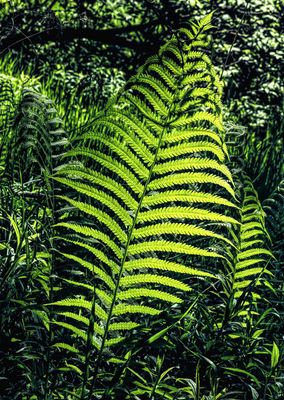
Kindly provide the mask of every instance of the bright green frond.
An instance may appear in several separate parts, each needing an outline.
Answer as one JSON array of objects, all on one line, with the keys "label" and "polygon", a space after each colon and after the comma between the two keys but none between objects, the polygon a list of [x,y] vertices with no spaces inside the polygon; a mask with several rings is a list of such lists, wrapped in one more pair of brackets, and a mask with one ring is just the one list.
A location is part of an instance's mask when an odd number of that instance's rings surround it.
[{"label": "bright green frond", "polygon": [[[147,127],[144,121],[139,120],[135,115],[131,115],[131,116],[126,113],[119,112],[116,110],[114,110],[113,114],[118,120],[123,122],[130,130],[140,137],[150,149],[156,147],[158,143],[157,138],[153,134]],[[153,162],[153,158],[151,158],[152,163]]]},{"label": "bright green frond", "polygon": [[159,220],[164,219],[188,219],[199,220],[216,221],[223,222],[231,224],[238,224],[238,221],[231,217],[221,214],[209,211],[204,209],[200,209],[191,207],[167,207],[163,208],[155,209],[149,211],[141,212],[138,221],[141,222],[150,222]]},{"label": "bright green frond", "polygon": [[145,274],[139,274],[137,275],[127,275],[121,278],[121,287],[125,287],[133,285],[138,285],[150,283],[154,283],[171,287],[175,288],[180,290],[187,291],[191,290],[189,286],[186,284],[176,279],[170,278],[166,276],[159,275]]},{"label": "bright green frond", "polygon": [[78,192],[88,196],[98,201],[104,206],[106,206],[116,214],[124,224],[127,228],[132,222],[132,219],[127,211],[112,197],[103,192],[96,189],[92,187],[77,181],[76,182],[65,178],[53,178],[56,180],[78,191]]},{"label": "bright green frond", "polygon": [[[96,361],[99,366],[106,347],[117,345],[126,338],[126,331],[134,329],[140,325],[144,315],[154,316],[165,310],[164,301],[169,305],[183,302],[187,292],[195,290],[201,280],[219,279],[212,273],[219,270],[233,258],[231,254],[236,247],[229,238],[229,229],[233,230],[239,223],[235,217],[238,208],[230,198],[236,199],[231,173],[224,163],[227,155],[223,137],[221,97],[222,87],[210,58],[202,48],[208,46],[208,35],[204,33],[210,26],[210,17],[181,31],[161,49],[158,56],[152,56],[101,113],[97,115],[79,139],[78,147],[67,152],[68,163],[57,169],[54,179],[60,186],[58,200],[62,205],[61,212],[65,212],[54,228],[62,230],[55,238],[69,249],[61,252],[67,261],[68,268],[80,273],[80,281],[75,285],[75,278],[63,281],[64,288],[69,283],[74,298],[51,303],[55,309],[59,309],[61,319],[63,315],[84,328],[91,354],[93,345],[98,351]],[[74,307],[76,311],[61,312],[60,307]],[[89,283],[80,283],[91,276]],[[71,210],[70,220],[65,210]],[[200,209],[191,205],[201,203]],[[90,357],[86,355],[86,362],[91,363]],[[73,243],[75,252],[69,248]],[[87,328],[87,314],[90,322]],[[213,261],[211,267],[207,260]],[[124,331],[123,335],[116,332]]]},{"label": "bright green frond", "polygon": [[194,113],[194,116],[189,117],[187,116],[182,116],[171,122],[172,127],[186,127],[194,123],[198,123],[200,124],[204,122],[208,122],[215,126],[218,130],[223,131],[223,125],[220,116],[212,114],[208,112],[202,111]]},{"label": "bright green frond", "polygon": [[70,298],[66,298],[66,299],[51,303],[47,304],[50,305],[60,306],[67,307],[81,307],[87,310],[90,310],[91,308],[91,302],[83,299]]},{"label": "bright green frond", "polygon": [[[139,155],[146,164],[150,165],[153,160],[153,155],[137,134],[135,135],[130,131],[129,122],[126,118],[120,118],[124,115],[122,114],[111,118],[111,116],[107,116],[103,118],[96,120],[94,126],[98,125],[108,129],[111,132],[118,136],[123,138],[129,147],[133,149],[136,154]],[[84,135],[84,138],[88,139],[88,138],[92,139],[94,134],[90,134]],[[122,124],[120,123],[126,120],[126,123]],[[117,120],[118,117],[121,120]]]},{"label": "bright green frond", "polygon": [[156,166],[153,171],[157,174],[163,174],[183,170],[196,170],[213,169],[220,172],[228,178],[232,183],[233,181],[230,171],[224,164],[221,164],[215,160],[207,158],[184,158],[186,159],[174,160],[170,160],[172,161],[162,163]]},{"label": "bright green frond", "polygon": [[64,349],[71,352],[78,353],[79,353],[79,350],[73,346],[70,345],[62,342],[57,342],[50,346],[53,347],[61,349]]},{"label": "bright green frond", "polygon": [[83,342],[87,342],[87,334],[81,329],[80,329],[73,325],[68,323],[55,321],[52,321],[53,324],[66,329],[70,331],[76,336],[80,337],[85,341]]},{"label": "bright green frond", "polygon": [[155,123],[160,124],[161,124],[162,119],[160,115],[155,112],[151,110],[151,108],[147,105],[144,102],[134,95],[130,93],[126,93],[128,94],[125,94],[126,99],[136,108],[141,112],[143,116],[148,118]]},{"label": "bright green frond", "polygon": [[138,323],[134,322],[119,322],[115,323],[111,323],[109,327],[110,332],[111,331],[115,331],[126,330],[126,331],[131,330],[140,326]]},{"label": "bright green frond", "polygon": [[227,207],[232,207],[236,208],[237,206],[231,202],[227,200],[222,197],[212,194],[204,192],[196,192],[188,190],[171,190],[167,191],[164,191],[160,193],[154,193],[145,197],[143,201],[143,207],[149,207],[170,202],[201,203],[207,203],[218,204],[223,205]]},{"label": "bright green frond", "polygon": [[79,210],[95,218],[105,225],[117,238],[117,239],[123,243],[125,243],[127,239],[126,233],[123,231],[119,224],[112,219],[109,214],[97,208],[86,203],[73,200],[64,196],[60,196],[61,199],[63,199],[70,204],[75,207]]},{"label": "bright green frond", "polygon": [[123,301],[127,299],[132,299],[136,298],[145,297],[151,299],[151,298],[155,298],[169,302],[174,303],[180,303],[183,301],[178,297],[160,290],[150,289],[141,288],[137,289],[136,288],[134,289],[130,289],[123,291],[119,292],[117,298]]},{"label": "bright green frond", "polygon": [[186,172],[184,173],[178,173],[155,179],[149,184],[149,189],[153,190],[157,190],[165,188],[169,188],[175,185],[197,184],[200,183],[214,184],[224,188],[235,199],[235,194],[233,189],[231,185],[223,179],[215,175],[207,173],[195,172]]},{"label": "bright green frond", "polygon": [[133,305],[135,304],[130,305],[126,303],[120,303],[114,307],[113,314],[113,315],[118,316],[128,314],[128,313],[133,314],[143,314],[154,315],[158,315],[161,311],[152,307],[140,305]]},{"label": "bright green frond", "polygon": [[164,139],[165,143],[174,143],[179,142],[197,137],[207,137],[214,140],[215,142],[221,146],[222,144],[221,140],[218,134],[213,131],[206,129],[194,128],[190,128],[192,129],[184,130],[177,130],[175,129],[165,134]]},{"label": "bright green frond", "polygon": [[266,274],[270,274],[271,275],[272,273],[266,269],[259,267],[258,268],[254,268],[246,270],[242,270],[242,271],[236,273],[235,277],[236,279],[245,278],[254,275]]},{"label": "bright green frond", "polygon": [[94,160],[109,170],[109,173],[112,172],[116,173],[135,193],[139,194],[143,191],[143,187],[139,181],[131,171],[122,164],[118,162],[111,157],[101,153],[97,151],[92,151],[88,149],[81,149],[77,148],[76,150],[72,150],[67,153],[67,156],[77,156],[79,155],[83,156],[88,157]]},{"label": "bright green frond", "polygon": [[127,261],[125,264],[125,271],[132,271],[138,269],[158,269],[166,271],[189,275],[195,277],[204,277],[217,278],[213,274],[208,272],[196,269],[173,262],[168,261],[151,257],[145,258]]},{"label": "bright green frond", "polygon": [[115,286],[114,283],[107,273],[106,273],[102,270],[93,264],[84,260],[83,259],[72,254],[62,253],[67,259],[73,260],[78,263],[82,266],[87,269],[95,275],[97,275],[102,281],[108,285],[110,289],[114,289]]},{"label": "bright green frond", "polygon": [[169,253],[178,253],[190,255],[197,255],[205,257],[216,257],[225,258],[219,254],[215,252],[197,248],[193,246],[182,243],[166,241],[167,240],[154,240],[156,241],[146,242],[130,245],[128,249],[128,255],[137,255],[150,252],[155,252],[157,251]]},{"label": "bright green frond", "polygon": [[[88,311],[90,311],[92,307],[92,303],[93,302],[82,299],[69,298],[62,300],[47,304],[49,305],[63,307],[77,307],[82,308]],[[96,304],[95,312],[98,317],[103,320],[107,320],[107,313],[102,308],[99,304]]]},{"label": "bright green frond", "polygon": [[155,90],[160,97],[164,100],[168,102],[172,102],[173,100],[173,95],[171,91],[159,80],[155,78],[148,74],[146,75],[139,75],[139,82],[147,84]]},{"label": "bright green frond", "polygon": [[82,235],[91,237],[92,238],[100,241],[104,244],[108,246],[118,258],[121,258],[122,254],[121,249],[105,234],[95,229],[91,228],[87,226],[82,226],[77,224],[65,222],[64,222],[54,225],[57,227],[63,227],[71,230]]},{"label": "bright green frond", "polygon": [[[244,193],[241,210],[241,224],[239,234],[239,250],[235,258],[234,265],[232,269],[233,273],[230,277],[232,280],[232,287],[234,291],[234,297],[239,298],[245,295],[247,288],[257,286],[257,291],[254,287],[253,297],[254,301],[252,305],[256,305],[259,295],[257,292],[266,280],[267,275],[272,275],[268,268],[270,259],[273,257],[271,251],[265,246],[269,238],[266,232],[264,221],[263,211],[259,202],[257,194],[254,190],[251,181],[245,178],[245,182]],[[247,316],[249,311],[239,315]],[[255,219],[250,217],[255,215],[259,217]]]},{"label": "bright green frond", "polygon": [[125,203],[125,205],[131,209],[137,208],[138,203],[124,187],[120,183],[109,177],[87,168],[69,165],[68,165],[58,170],[56,175],[64,175],[69,176],[73,178],[81,178],[91,183],[99,185],[104,188],[110,191]]},{"label": "bright green frond", "polygon": [[178,235],[193,236],[201,236],[214,237],[224,241],[233,246],[230,240],[223,236],[209,230],[202,228],[198,226],[188,224],[180,223],[162,222],[164,223],[159,223],[152,226],[148,226],[136,229],[133,233],[133,237],[137,239],[144,238],[151,236],[156,236],[168,234]]},{"label": "bright green frond", "polygon": [[252,265],[256,265],[265,261],[265,259],[261,258],[254,258],[239,262],[236,263],[236,268],[238,271],[242,269],[244,269]]},{"label": "bright green frond", "polygon": [[243,251],[238,255],[238,259],[240,260],[255,256],[259,255],[264,254],[271,256],[272,256],[272,254],[269,250],[261,248],[253,248],[255,249],[251,249],[244,251]]},{"label": "bright green frond", "polygon": [[163,117],[167,116],[168,112],[168,109],[164,103],[152,90],[142,86],[137,85],[133,85],[131,88],[137,92],[143,95],[151,105],[155,111],[161,115]]},{"label": "bright green frond", "polygon": [[115,138],[109,137],[102,134],[88,134],[83,136],[82,139],[91,139],[95,141],[99,142],[99,145],[103,145],[108,149],[107,153],[111,154],[114,159],[118,156],[122,160],[135,172],[139,179],[147,179],[149,171],[136,155],[132,152],[130,148],[125,145]]},{"label": "bright green frond", "polygon": [[184,143],[169,147],[163,150],[159,153],[159,157],[163,160],[187,154],[195,153],[208,152],[213,154],[218,157],[218,158],[222,163],[224,160],[224,155],[223,151],[219,146],[214,144],[207,141],[199,142]]},{"label": "bright green frond", "polygon": [[113,261],[108,258],[104,252],[98,249],[93,246],[86,244],[86,243],[68,239],[64,237],[63,238],[59,238],[67,242],[81,247],[86,249],[87,250],[97,258],[98,260],[103,262],[104,263],[117,273],[118,271],[118,265]]}]

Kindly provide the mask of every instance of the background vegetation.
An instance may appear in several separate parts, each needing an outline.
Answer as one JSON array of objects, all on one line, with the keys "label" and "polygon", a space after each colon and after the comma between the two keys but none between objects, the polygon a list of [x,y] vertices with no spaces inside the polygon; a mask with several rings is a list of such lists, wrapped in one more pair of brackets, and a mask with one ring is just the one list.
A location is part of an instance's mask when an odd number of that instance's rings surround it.
[{"label": "background vegetation", "polygon": [[[1,399],[82,399],[283,399],[283,226],[284,185],[283,180],[283,4],[282,0],[210,0],[106,0],[93,2],[40,0],[0,1],[0,231]],[[139,263],[137,273],[119,274],[115,268],[116,259],[108,248],[110,241],[123,250],[127,227],[137,210],[135,204],[145,197],[143,203],[152,220],[140,220],[131,257],[121,262]],[[139,194],[139,186],[150,168],[147,159],[161,151],[168,165],[155,158],[154,175],[162,177],[164,183],[146,181],[145,192]],[[190,21],[199,20],[214,10],[211,30],[206,20],[187,29],[201,41],[193,45],[192,38],[176,32]],[[108,304],[109,297],[126,306],[148,307],[131,314],[121,310],[119,319]],[[164,148],[151,144],[151,137],[161,137],[161,125],[171,138]],[[112,291],[112,279],[116,284],[121,278],[129,291]],[[176,138],[189,128],[209,131]],[[149,184],[160,203],[154,204],[147,192]],[[193,268],[186,276],[173,263]],[[158,239],[167,241],[169,247],[154,247]],[[150,257],[154,266],[146,270],[142,263]],[[111,315],[105,327],[101,309]],[[168,41],[178,48],[172,51],[162,46]],[[175,214],[186,206],[190,206],[180,218]],[[145,254],[138,249],[141,243],[149,249]],[[191,56],[200,67],[190,66]],[[112,169],[105,164],[111,154]],[[203,72],[201,79],[190,68]],[[201,47],[202,54],[189,55]],[[168,70],[161,62],[168,58]]]}]

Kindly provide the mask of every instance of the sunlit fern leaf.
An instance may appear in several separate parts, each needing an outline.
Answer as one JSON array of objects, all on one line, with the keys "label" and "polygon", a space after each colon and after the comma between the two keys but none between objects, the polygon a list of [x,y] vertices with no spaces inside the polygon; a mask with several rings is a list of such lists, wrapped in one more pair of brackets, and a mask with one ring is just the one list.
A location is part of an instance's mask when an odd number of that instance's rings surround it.
[{"label": "sunlit fern leaf", "polygon": [[[60,242],[66,245],[73,243],[72,254],[65,252],[65,261],[73,271],[82,271],[94,284],[95,306],[78,294],[78,285],[69,281],[72,298],[59,300],[53,303],[54,311],[61,310],[57,317],[56,323],[70,330],[70,314],[65,315],[67,322],[59,322],[64,316],[64,307],[68,313],[81,309],[84,316],[92,314],[88,338],[99,349],[98,364],[105,348],[118,342],[126,336],[123,326],[126,322],[130,330],[143,321],[143,315],[157,315],[172,304],[184,302],[188,291],[192,290],[196,279],[216,280],[216,273],[226,259],[222,251],[224,244],[231,245],[226,233],[226,228],[238,223],[234,217],[234,212],[237,208],[231,174],[223,163],[226,157],[226,150],[222,141],[223,129],[220,105],[221,85],[210,60],[200,48],[207,46],[207,37],[202,33],[210,25],[210,17],[182,31],[159,51],[159,57],[152,57],[110,105],[95,119],[92,133],[85,134],[80,140],[80,144],[67,154],[67,162],[59,168],[54,177],[63,187],[64,196],[59,196],[69,210],[69,215],[56,225],[61,233]],[[200,101],[201,107],[189,107],[181,113],[181,106],[186,101]],[[201,81],[196,74],[195,63],[207,79]],[[205,104],[208,98],[216,106],[207,108]],[[83,248],[89,251],[82,257],[80,252]]]}]

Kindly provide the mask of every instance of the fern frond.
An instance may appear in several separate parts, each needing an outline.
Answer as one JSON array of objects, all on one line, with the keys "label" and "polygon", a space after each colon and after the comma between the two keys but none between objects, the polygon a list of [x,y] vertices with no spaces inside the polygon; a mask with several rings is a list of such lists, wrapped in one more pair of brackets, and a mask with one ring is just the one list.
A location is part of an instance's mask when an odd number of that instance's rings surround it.
[{"label": "fern frond", "polygon": [[106,255],[104,252],[98,249],[93,246],[82,241],[77,241],[69,239],[65,238],[61,238],[66,242],[71,243],[87,250],[93,255],[97,258],[98,262],[102,262],[107,265],[110,266],[111,266],[111,268],[117,271],[118,266],[108,257]]},{"label": "fern frond", "polygon": [[[91,301],[87,301],[81,298],[82,299],[76,299],[68,298],[63,300],[51,303],[48,304],[48,305],[71,308],[81,308],[84,310],[90,311],[92,307],[92,303]],[[98,317],[99,318],[103,320],[107,320],[107,315],[106,311],[102,309],[102,307],[98,304],[95,309],[95,313]]]},{"label": "fern frond", "polygon": [[173,272],[179,274],[184,274],[197,277],[201,277],[216,278],[213,274],[208,272],[192,268],[175,262],[171,262],[166,260],[148,257],[139,259],[127,261],[125,264],[125,271],[132,271],[138,269],[158,269]]},{"label": "fern frond", "polygon": [[103,244],[108,246],[110,250],[112,250],[114,254],[116,254],[118,258],[120,258],[122,254],[121,249],[116,245],[114,241],[109,238],[109,236],[98,230],[87,226],[83,226],[78,224],[63,222],[55,225],[55,227],[62,227],[67,228],[75,232],[94,239],[98,240]]},{"label": "fern frond", "polygon": [[85,341],[87,340],[87,335],[82,329],[78,328],[73,324],[62,322],[56,321],[52,321],[53,324],[66,329],[70,331],[75,335],[81,338]]},{"label": "fern frond", "polygon": [[176,223],[165,222],[161,223],[156,223],[155,225],[151,226],[151,230],[148,229],[148,227],[143,227],[133,230],[133,238],[139,239],[151,236],[157,236],[169,234],[191,236],[198,236],[213,237],[217,238],[226,242],[232,246],[234,246],[230,240],[223,236],[209,230],[193,225],[181,223]]},{"label": "fern frond", "polygon": [[164,141],[168,143],[173,143],[180,142],[184,140],[188,140],[192,138],[202,136],[200,137],[210,138],[214,140],[217,144],[222,145],[222,142],[218,134],[213,131],[205,129],[197,128],[190,128],[192,129],[184,130],[173,130],[168,133],[164,135]]},{"label": "fern frond", "polygon": [[101,187],[103,187],[112,193],[116,197],[122,199],[129,208],[133,208],[137,207],[137,202],[131,195],[127,189],[120,183],[116,181],[110,177],[105,176],[91,169],[83,167],[82,165],[74,165],[70,164],[60,168],[60,174],[64,174],[73,178],[81,178]]},{"label": "fern frond", "polygon": [[177,173],[172,175],[168,175],[164,177],[155,179],[149,184],[149,190],[157,190],[171,187],[174,185],[181,185],[200,184],[204,183],[213,184],[220,186],[227,190],[230,195],[235,199],[234,190],[228,182],[221,178],[215,175],[207,173],[191,172],[185,172],[183,173]]},{"label": "fern frond", "polygon": [[84,156],[92,159],[102,166],[117,174],[129,187],[131,189],[136,193],[140,193],[143,187],[139,181],[132,172],[128,169],[121,163],[118,162],[110,156],[104,154],[98,151],[94,151],[82,148],[77,148],[68,152],[64,157],[71,156]]},{"label": "fern frond", "polygon": [[160,192],[150,192],[148,196],[143,200],[144,207],[149,207],[161,204],[172,202],[176,203],[180,202],[189,204],[190,203],[207,203],[223,205],[227,207],[237,208],[236,204],[229,201],[224,198],[210,193],[202,192],[197,192],[184,189],[179,190],[172,190]]},{"label": "fern frond", "polygon": [[193,158],[185,158],[187,159],[174,160],[160,164],[153,170],[157,174],[162,174],[176,171],[185,170],[195,170],[214,169],[222,173],[228,179],[233,182],[231,174],[228,168],[223,164],[221,164],[214,160],[207,158],[199,158],[201,159]]},{"label": "fern frond", "polygon": [[167,102],[172,102],[173,100],[173,95],[170,90],[168,90],[166,86],[158,79],[154,77],[153,77],[149,74],[144,74],[146,75],[141,74],[140,76],[139,74],[139,82],[142,83],[146,84],[150,87],[155,91],[157,95],[161,97],[161,99]]},{"label": "fern frond", "polygon": [[[117,115],[111,116],[98,119],[94,122],[94,127],[98,126],[99,127],[108,127],[109,131],[115,133],[113,134],[124,138],[125,142],[136,154],[140,156],[145,163],[151,164],[153,160],[153,156],[151,152],[144,143],[139,137],[132,137],[128,135],[122,122],[128,123],[130,124],[128,120],[124,121],[123,117],[121,122],[119,119],[119,114]],[[94,134],[86,134],[82,137],[85,139],[92,139]]]},{"label": "fern frond", "polygon": [[111,196],[102,191],[97,190],[90,186],[86,184],[77,181],[77,182],[64,178],[54,178],[59,182],[74,189],[83,194],[88,196],[96,201],[105,203],[114,213],[126,227],[130,225],[133,220],[123,207]]},{"label": "fern frond", "polygon": [[[226,153],[222,138],[223,130],[220,104],[221,87],[211,61],[200,48],[208,44],[203,32],[208,28],[210,17],[195,24],[190,31],[184,30],[160,50],[159,57],[152,57],[126,85],[117,98],[94,120],[93,131],[83,135],[78,146],[67,153],[68,162],[56,171],[54,179],[69,191],[58,198],[72,211],[71,216],[55,225],[62,233],[57,237],[64,245],[73,244],[77,250],[84,250],[84,257],[68,251],[62,251],[70,269],[81,272],[81,276],[89,276],[94,285],[93,292],[85,286],[71,283],[73,298],[52,302],[53,308],[61,307],[79,309],[91,316],[86,347],[93,345],[98,349],[98,365],[105,349],[121,342],[127,335],[126,329],[136,329],[145,315],[157,315],[169,305],[183,302],[188,292],[194,290],[194,279],[204,280],[217,279],[217,270],[227,261],[223,249],[224,245],[234,247],[229,238],[227,228],[239,224],[233,213],[237,208],[231,174],[224,164]],[[79,289],[84,289],[88,300],[80,298]],[[182,108],[186,102],[192,102],[187,109],[183,113]],[[195,260],[205,261],[195,268]],[[93,320],[100,328],[93,327]],[[203,105],[197,105],[200,99]],[[72,319],[69,313],[66,318]]]},{"label": "fern frond", "polygon": [[38,176],[42,174],[42,170],[51,173],[56,166],[66,144],[68,144],[65,132],[62,127],[62,120],[57,116],[57,112],[53,105],[51,100],[37,90],[29,87],[24,87],[22,91],[21,98],[19,102],[15,125],[15,134],[11,146],[11,157],[14,164],[13,168],[16,175],[23,176],[24,180],[28,180],[32,174]]},{"label": "fern frond", "polygon": [[231,224],[238,224],[238,221],[231,217],[221,214],[212,212],[207,210],[194,208],[184,207],[165,207],[163,208],[155,209],[143,212],[141,212],[138,218],[138,222],[142,222],[143,223],[147,222],[158,221],[162,219],[184,219],[203,220],[223,222]]},{"label": "fern frond", "polygon": [[62,342],[57,342],[50,346],[53,347],[61,349],[64,349],[68,351],[74,352],[75,353],[79,353],[79,350],[73,346],[67,344]]},{"label": "fern frond", "polygon": [[204,111],[198,111],[200,112],[196,112],[193,116],[181,116],[175,119],[170,123],[174,127],[185,127],[187,128],[198,124],[202,125],[206,125],[206,123],[210,123],[211,124],[220,131],[223,131],[223,125],[220,116]]},{"label": "fern frond", "polygon": [[136,155],[132,153],[132,152],[129,148],[125,146],[121,146],[121,142],[113,138],[105,138],[100,135],[96,135],[92,134],[93,135],[84,135],[82,139],[86,139],[90,138],[94,141],[98,141],[100,145],[103,145],[109,148],[109,154],[112,154],[114,158],[117,156],[122,160],[130,167],[132,168],[134,173],[138,176],[139,179],[146,179],[148,170],[147,169]]},{"label": "fern frond", "polygon": [[222,162],[224,161],[224,154],[220,146],[207,142],[194,142],[189,146],[188,147],[188,143],[181,144],[174,146],[169,147],[161,151],[160,156],[161,159],[164,160],[178,156],[191,153],[204,152],[212,153],[213,154]]},{"label": "fern frond", "polygon": [[145,253],[154,252],[173,253],[178,254],[197,255],[205,257],[216,257],[225,258],[221,254],[211,251],[205,250],[189,245],[183,243],[179,243],[162,240],[153,240],[153,241],[134,244],[129,246],[128,252],[130,256],[136,256]]},{"label": "fern frond", "polygon": [[134,289],[123,290],[125,291],[120,291],[117,296],[117,299],[123,300],[139,298],[143,297],[150,298],[155,298],[171,303],[180,303],[183,301],[180,298],[164,291],[152,289],[138,288],[140,289],[132,288]]},{"label": "fern frond", "polygon": [[157,308],[141,305],[135,305],[137,304],[130,305],[126,303],[120,303],[115,306],[114,305],[113,314],[115,316],[119,316],[123,315],[124,316],[129,313],[132,314],[138,314],[153,315],[151,316],[157,315],[161,313],[161,310],[155,309]]},{"label": "fern frond", "polygon": [[171,287],[178,289],[182,291],[187,291],[191,290],[189,286],[186,284],[176,279],[170,278],[166,276],[155,275],[151,274],[141,274],[137,275],[131,275],[125,276],[121,278],[121,286],[124,287],[135,285],[140,284],[138,285],[143,285],[146,283],[154,283]]},{"label": "fern frond", "polygon": [[267,247],[267,243],[270,239],[265,227],[264,214],[256,192],[251,181],[248,177],[245,177],[244,182],[245,182],[244,191],[243,205],[241,209],[241,221],[239,250],[235,264],[234,284],[235,294],[236,298],[240,297],[249,286],[257,283],[260,279],[265,281],[265,275],[271,275],[271,273],[267,267],[273,255]]},{"label": "fern frond", "polygon": [[[167,68],[169,64],[174,66],[174,62],[172,60],[167,64],[167,60],[164,60],[163,65],[164,66],[162,66],[158,64],[152,64],[148,65],[149,73],[152,71],[156,73],[159,77],[159,78],[163,80],[164,84],[168,86],[170,90],[171,89],[175,89],[176,85],[175,79],[172,75],[173,71],[171,69],[169,72],[168,68]],[[175,71],[179,74],[181,73],[181,69],[179,69],[179,73],[176,68]]]},{"label": "fern frond", "polygon": [[270,197],[263,202],[263,209],[265,213],[265,219],[268,229],[271,233],[273,239],[279,241],[281,247],[284,243],[283,239],[284,233],[284,211],[283,213],[284,205],[284,180],[282,180],[274,191]]},{"label": "fern frond", "polygon": [[110,289],[114,289],[115,286],[114,283],[108,274],[107,274],[101,269],[97,267],[93,264],[84,260],[81,258],[71,254],[63,253],[64,256],[68,259],[73,260],[78,263],[83,267],[87,269],[102,280]]},{"label": "fern frond", "polygon": [[68,203],[75,207],[82,212],[91,216],[98,219],[98,221],[105,225],[107,227],[111,230],[114,236],[123,243],[125,243],[127,239],[126,233],[121,229],[120,225],[111,218],[108,213],[105,212],[95,207],[85,203],[76,201],[64,196],[60,196],[61,199],[64,200],[68,201]]}]

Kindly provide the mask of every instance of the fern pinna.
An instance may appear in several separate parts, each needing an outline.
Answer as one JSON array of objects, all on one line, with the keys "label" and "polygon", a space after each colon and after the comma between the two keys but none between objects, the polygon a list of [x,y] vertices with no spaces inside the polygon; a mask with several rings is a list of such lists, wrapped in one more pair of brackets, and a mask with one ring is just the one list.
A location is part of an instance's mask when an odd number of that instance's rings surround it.
[{"label": "fern pinna", "polygon": [[[151,57],[124,89],[93,122],[93,131],[84,134],[79,145],[68,153],[69,161],[58,169],[55,178],[70,195],[62,194],[59,198],[72,213],[67,219],[64,214],[57,226],[61,232],[59,241],[73,250],[64,252],[65,260],[75,278],[66,280],[68,295],[50,304],[56,317],[52,323],[86,342],[86,369],[93,351],[98,352],[95,359],[97,370],[106,349],[119,343],[126,337],[126,331],[137,329],[146,315],[155,316],[167,307],[181,302],[186,298],[185,293],[192,290],[191,283],[193,278],[217,279],[211,266],[218,260],[226,260],[222,249],[231,243],[226,236],[226,228],[238,222],[229,214],[236,206],[231,174],[225,164],[226,148],[222,141],[223,131],[221,112],[221,99],[222,87],[211,61],[206,53],[208,33],[211,19],[211,15],[181,30],[162,48],[157,56]],[[70,348],[68,339],[53,346]],[[82,393],[83,399],[88,377],[86,372]],[[92,384],[90,384],[89,399],[92,395]],[[73,343],[72,350],[77,351]]]}]

